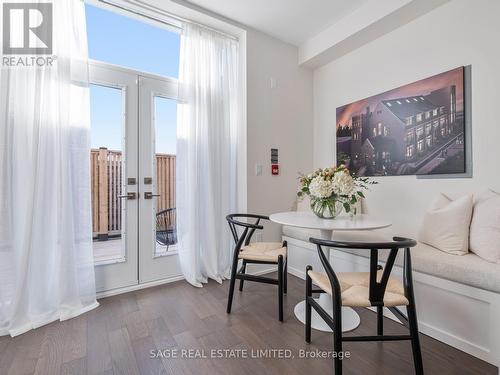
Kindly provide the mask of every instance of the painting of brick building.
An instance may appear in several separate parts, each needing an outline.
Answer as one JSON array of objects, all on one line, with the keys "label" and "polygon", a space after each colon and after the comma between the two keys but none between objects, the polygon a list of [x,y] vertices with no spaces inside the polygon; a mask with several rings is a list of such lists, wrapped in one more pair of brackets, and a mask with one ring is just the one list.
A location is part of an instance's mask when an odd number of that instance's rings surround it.
[{"label": "painting of brick building", "polygon": [[461,67],[337,108],[336,113],[336,130],[337,164],[346,164],[351,171],[362,176],[456,174],[465,172],[464,79],[464,68]]}]

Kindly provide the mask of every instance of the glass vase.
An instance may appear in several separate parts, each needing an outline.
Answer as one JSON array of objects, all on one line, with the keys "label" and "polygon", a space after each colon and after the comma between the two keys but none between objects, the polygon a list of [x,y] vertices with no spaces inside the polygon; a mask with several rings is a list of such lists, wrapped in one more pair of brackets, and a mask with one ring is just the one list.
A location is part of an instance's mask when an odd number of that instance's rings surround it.
[{"label": "glass vase", "polygon": [[310,207],[314,214],[320,218],[325,219],[333,219],[340,215],[344,209],[343,202],[333,198],[312,198],[311,196],[310,203]]}]

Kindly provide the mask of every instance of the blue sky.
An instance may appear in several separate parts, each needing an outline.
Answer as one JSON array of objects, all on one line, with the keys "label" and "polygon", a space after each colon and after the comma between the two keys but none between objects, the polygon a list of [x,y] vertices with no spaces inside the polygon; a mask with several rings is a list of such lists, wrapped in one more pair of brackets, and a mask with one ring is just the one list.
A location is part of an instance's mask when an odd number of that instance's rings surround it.
[{"label": "blue sky", "polygon": [[[86,4],[87,32],[88,38],[89,58],[138,70],[170,77],[178,78],[180,38],[178,34],[162,28],[153,26],[125,16]],[[121,91],[113,88],[91,85],[91,136],[93,148],[104,147],[115,150],[121,150],[122,126],[122,104]],[[156,152],[175,154],[176,134],[176,103],[172,100],[160,98],[155,101]]]}]

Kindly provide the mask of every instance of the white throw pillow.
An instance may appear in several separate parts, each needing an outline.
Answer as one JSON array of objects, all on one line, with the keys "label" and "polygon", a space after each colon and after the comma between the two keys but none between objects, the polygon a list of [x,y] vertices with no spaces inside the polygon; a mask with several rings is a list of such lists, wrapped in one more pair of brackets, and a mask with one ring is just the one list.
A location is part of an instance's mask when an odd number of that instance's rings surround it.
[{"label": "white throw pillow", "polygon": [[468,253],[469,243],[469,231],[473,207],[473,195],[467,195],[455,200],[450,199],[441,193],[440,196],[434,201],[429,210],[425,213],[424,218],[419,235],[419,241],[425,243],[445,252],[456,255],[464,255]]},{"label": "white throw pillow", "polygon": [[470,250],[480,257],[490,262],[495,262],[500,263],[500,194],[490,190],[481,195],[474,205],[472,220],[470,228]]}]

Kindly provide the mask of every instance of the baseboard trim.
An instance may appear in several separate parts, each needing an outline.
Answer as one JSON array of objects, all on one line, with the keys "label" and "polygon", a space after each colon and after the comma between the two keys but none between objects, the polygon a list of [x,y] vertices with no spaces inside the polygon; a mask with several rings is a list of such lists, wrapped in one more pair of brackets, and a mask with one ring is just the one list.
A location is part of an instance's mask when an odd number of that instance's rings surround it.
[{"label": "baseboard trim", "polygon": [[170,283],[182,280],[184,280],[184,276],[180,275],[167,278],[133,285],[128,286],[104,291],[97,293],[97,299],[100,299],[126,293],[148,288]]},{"label": "baseboard trim", "polygon": [[274,267],[270,268],[262,270],[255,272],[254,272],[248,273],[252,275],[258,276],[270,273],[277,272],[277,267]]},{"label": "baseboard trim", "polygon": [[288,269],[288,273],[292,274],[292,275],[302,279],[305,280],[305,271],[300,270],[293,267],[289,267]]},{"label": "baseboard trim", "polygon": [[[96,298],[99,299],[105,298],[117,295],[135,291],[148,288],[179,281],[184,280],[184,275],[178,275],[172,277],[153,281],[114,289],[109,290],[96,293]],[[272,267],[254,272],[250,272],[248,273],[257,276],[278,271],[277,270],[277,267]]]}]

